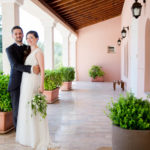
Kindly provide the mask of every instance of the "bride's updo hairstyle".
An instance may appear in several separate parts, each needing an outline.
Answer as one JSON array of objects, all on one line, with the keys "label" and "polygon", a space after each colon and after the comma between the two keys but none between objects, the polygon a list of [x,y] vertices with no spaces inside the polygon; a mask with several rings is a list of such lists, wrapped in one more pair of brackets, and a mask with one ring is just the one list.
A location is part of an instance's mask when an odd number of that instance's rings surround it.
[{"label": "bride's updo hairstyle", "polygon": [[35,31],[29,31],[28,33],[27,31],[26,37],[26,39],[28,34],[32,34],[35,38],[39,38],[39,36],[37,32]]}]

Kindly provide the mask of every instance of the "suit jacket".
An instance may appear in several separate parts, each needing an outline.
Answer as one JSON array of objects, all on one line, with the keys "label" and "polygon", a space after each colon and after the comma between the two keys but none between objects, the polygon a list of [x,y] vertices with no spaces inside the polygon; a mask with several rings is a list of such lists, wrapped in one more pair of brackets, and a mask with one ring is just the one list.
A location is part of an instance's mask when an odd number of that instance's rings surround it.
[{"label": "suit jacket", "polygon": [[10,63],[11,69],[10,73],[10,77],[8,87],[8,91],[12,91],[19,87],[20,87],[22,76],[22,72],[26,72],[30,73],[31,71],[31,66],[29,65],[24,65],[24,63],[25,59],[30,52],[30,50],[27,46],[23,44],[23,46],[19,46],[15,43],[11,45],[7,48],[6,47],[6,52]]}]

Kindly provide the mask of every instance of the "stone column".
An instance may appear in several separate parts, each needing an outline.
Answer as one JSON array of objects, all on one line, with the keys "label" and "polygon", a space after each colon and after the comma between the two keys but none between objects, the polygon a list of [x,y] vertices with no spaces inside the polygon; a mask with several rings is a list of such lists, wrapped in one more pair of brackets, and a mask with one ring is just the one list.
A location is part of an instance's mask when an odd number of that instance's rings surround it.
[{"label": "stone column", "polygon": [[2,39],[3,43],[2,41],[3,51],[3,72],[7,74],[11,73],[10,72],[10,66],[6,53],[6,48],[14,42],[12,38],[11,32],[11,28],[16,25],[19,25],[19,9],[20,5],[24,4],[23,3],[23,0],[2,0],[1,4],[2,8]]},{"label": "stone column", "polygon": [[54,69],[54,31],[55,23],[53,22],[48,22],[48,20],[45,22],[41,22],[43,23],[44,31],[44,51],[45,65],[45,69]]}]

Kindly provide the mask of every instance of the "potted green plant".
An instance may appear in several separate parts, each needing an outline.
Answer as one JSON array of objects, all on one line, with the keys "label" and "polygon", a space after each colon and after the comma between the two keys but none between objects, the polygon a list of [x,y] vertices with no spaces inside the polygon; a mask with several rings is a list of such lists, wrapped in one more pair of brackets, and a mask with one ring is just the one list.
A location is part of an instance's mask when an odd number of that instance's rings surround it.
[{"label": "potted green plant", "polygon": [[112,103],[106,106],[109,111],[107,114],[108,116],[112,121],[113,126],[112,127],[112,150],[149,150],[150,148],[150,141],[149,143],[150,135],[150,102],[147,100],[143,100],[141,97],[140,99],[135,97],[133,93],[127,93],[126,97],[121,95],[116,103],[112,101]]},{"label": "potted green plant", "polygon": [[7,91],[9,80],[9,75],[4,75],[1,71],[0,76],[0,133],[6,133],[13,128],[13,120],[12,111],[11,100],[9,92]]},{"label": "potted green plant", "polygon": [[62,77],[61,73],[57,70],[47,70],[45,71],[44,86],[44,90],[43,94],[45,95],[48,102],[48,103],[52,103],[56,101],[58,99],[59,91],[59,87],[61,86],[62,82]]},{"label": "potted green plant", "polygon": [[103,82],[104,80],[104,71],[103,71],[101,66],[97,66],[95,65],[91,67],[89,71],[89,76],[93,78],[91,79],[93,83],[94,82]]},{"label": "potted green plant", "polygon": [[75,71],[73,67],[60,67],[59,70],[61,72],[62,76],[63,83],[61,87],[60,86],[61,90],[66,91],[68,91],[72,89],[72,82],[75,78]]}]

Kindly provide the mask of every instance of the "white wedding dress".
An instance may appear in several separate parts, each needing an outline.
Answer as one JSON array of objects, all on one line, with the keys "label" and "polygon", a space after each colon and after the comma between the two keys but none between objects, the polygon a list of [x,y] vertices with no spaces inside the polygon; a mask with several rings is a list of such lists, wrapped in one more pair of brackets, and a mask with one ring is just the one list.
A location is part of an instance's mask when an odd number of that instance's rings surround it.
[{"label": "white wedding dress", "polygon": [[[18,115],[17,125],[16,134],[16,141],[25,146],[31,146],[31,147],[36,149],[37,150],[55,150],[59,147],[52,143],[49,134],[48,123],[47,118],[43,119],[38,113],[36,116],[34,114],[31,118],[32,111],[31,106],[32,105],[27,102],[31,101],[36,93],[37,95],[40,84],[40,75],[36,75],[33,73],[28,73],[24,72],[22,76],[22,79],[20,91],[20,97]],[[35,55],[38,51],[42,51],[38,48],[31,53],[29,55],[26,59],[25,64],[25,65],[29,65],[33,66],[38,64]]]}]

